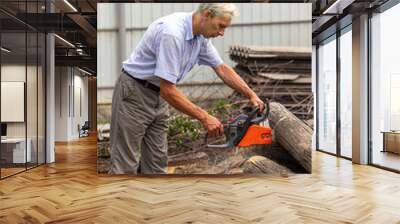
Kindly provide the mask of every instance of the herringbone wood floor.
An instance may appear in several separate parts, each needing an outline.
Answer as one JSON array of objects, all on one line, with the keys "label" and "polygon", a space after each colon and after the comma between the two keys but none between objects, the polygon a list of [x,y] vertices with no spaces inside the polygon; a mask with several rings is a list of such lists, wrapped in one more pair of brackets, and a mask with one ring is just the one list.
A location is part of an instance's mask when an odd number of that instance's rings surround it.
[{"label": "herringbone wood floor", "polygon": [[372,167],[355,165],[348,161],[318,152],[313,153],[313,173],[309,175],[298,175],[287,177],[270,176],[264,177],[166,177],[160,178],[96,175],[96,145],[95,138],[87,138],[80,141],[64,144],[58,144],[56,148],[57,163],[40,167],[7,179],[0,181],[0,223],[173,223],[374,223],[400,223],[400,175]]}]

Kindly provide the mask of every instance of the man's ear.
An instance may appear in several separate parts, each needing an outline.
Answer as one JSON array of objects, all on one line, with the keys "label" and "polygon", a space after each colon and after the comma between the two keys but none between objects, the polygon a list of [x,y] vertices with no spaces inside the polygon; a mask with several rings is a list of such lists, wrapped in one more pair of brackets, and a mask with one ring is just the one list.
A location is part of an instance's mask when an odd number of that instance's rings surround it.
[{"label": "man's ear", "polygon": [[200,26],[203,27],[204,27],[205,22],[210,15],[210,11],[208,10],[206,10],[202,12],[200,18]]},{"label": "man's ear", "polygon": [[203,12],[203,15],[205,18],[209,18],[207,17],[211,18],[212,16],[212,14],[210,10],[206,10]]}]

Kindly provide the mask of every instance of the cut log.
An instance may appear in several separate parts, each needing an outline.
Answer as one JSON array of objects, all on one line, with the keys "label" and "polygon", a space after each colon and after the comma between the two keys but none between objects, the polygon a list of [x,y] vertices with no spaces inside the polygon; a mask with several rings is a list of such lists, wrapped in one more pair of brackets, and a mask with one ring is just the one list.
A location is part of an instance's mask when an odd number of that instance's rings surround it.
[{"label": "cut log", "polygon": [[275,103],[270,103],[270,113],[269,118],[270,124],[274,132],[275,137],[276,141],[292,155],[303,167],[307,172],[311,172],[311,153],[312,129],[290,112],[282,105],[274,102]]},{"label": "cut log", "polygon": [[285,167],[290,170],[294,173],[307,173],[307,172],[291,154],[285,149],[275,141],[272,142],[272,144],[267,146],[263,145],[256,145],[251,147],[259,149],[259,153],[256,154],[265,157],[270,160],[271,160],[280,165]]},{"label": "cut log", "polygon": [[243,170],[245,173],[258,174],[287,174],[292,173],[289,169],[265,157],[261,156],[253,156],[246,161],[243,166]]},{"label": "cut log", "polygon": [[311,129],[315,128],[313,127],[314,125],[314,120],[313,119],[309,119],[304,121]]},{"label": "cut log", "polygon": [[239,174],[243,174],[244,173],[243,169],[239,168],[234,168],[230,170],[227,174],[235,174],[235,175]]}]

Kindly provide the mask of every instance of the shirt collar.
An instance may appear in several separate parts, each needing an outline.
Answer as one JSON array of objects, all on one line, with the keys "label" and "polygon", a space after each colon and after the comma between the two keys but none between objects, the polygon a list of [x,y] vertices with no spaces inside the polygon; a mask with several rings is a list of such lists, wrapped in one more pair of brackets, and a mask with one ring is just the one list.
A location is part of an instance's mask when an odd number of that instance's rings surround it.
[{"label": "shirt collar", "polygon": [[186,33],[185,40],[190,40],[196,37],[193,34],[192,17],[193,14],[191,13],[190,12],[186,18],[185,24],[186,28]]}]

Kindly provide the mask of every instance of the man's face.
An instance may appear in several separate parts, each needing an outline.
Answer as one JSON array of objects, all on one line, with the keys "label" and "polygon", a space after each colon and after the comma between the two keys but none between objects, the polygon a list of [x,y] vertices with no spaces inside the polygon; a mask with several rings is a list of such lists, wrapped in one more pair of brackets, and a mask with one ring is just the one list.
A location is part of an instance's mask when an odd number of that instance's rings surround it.
[{"label": "man's face", "polygon": [[207,38],[214,38],[219,36],[223,36],[226,28],[230,25],[232,19],[228,16],[213,16],[207,11],[205,12],[204,12],[202,16],[203,22],[203,36]]}]

